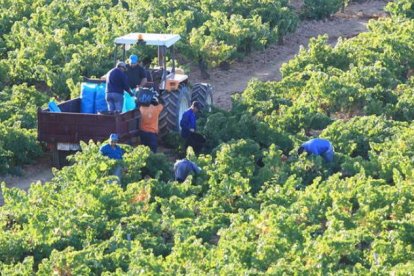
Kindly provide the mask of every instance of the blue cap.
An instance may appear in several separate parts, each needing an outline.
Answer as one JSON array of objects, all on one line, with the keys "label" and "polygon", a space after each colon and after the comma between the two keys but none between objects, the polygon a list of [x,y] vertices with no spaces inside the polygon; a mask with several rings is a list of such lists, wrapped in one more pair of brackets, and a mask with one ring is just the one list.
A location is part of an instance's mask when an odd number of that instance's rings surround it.
[{"label": "blue cap", "polygon": [[119,140],[119,138],[117,134],[115,133],[111,133],[113,134],[110,134],[109,140],[111,141],[115,141],[115,142]]},{"label": "blue cap", "polygon": [[138,63],[138,56],[136,55],[130,55],[129,59],[130,63],[130,64],[134,64]]}]

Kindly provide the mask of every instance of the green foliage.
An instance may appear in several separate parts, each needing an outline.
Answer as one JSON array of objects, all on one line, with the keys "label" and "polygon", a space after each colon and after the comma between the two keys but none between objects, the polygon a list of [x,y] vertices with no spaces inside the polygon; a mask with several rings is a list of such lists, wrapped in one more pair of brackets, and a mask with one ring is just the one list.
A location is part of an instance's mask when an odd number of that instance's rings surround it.
[{"label": "green foliage", "polygon": [[397,96],[398,100],[393,109],[391,115],[394,120],[405,121],[412,121],[414,117],[413,111],[414,109],[414,80],[412,77],[407,83],[401,84],[396,88],[394,92]]},{"label": "green foliage", "polygon": [[11,275],[30,275],[33,271],[33,266],[34,260],[33,262],[33,257],[28,257],[23,260],[23,261],[16,264],[6,264],[0,263],[0,269],[4,274]]},{"label": "green foliage", "polygon": [[[295,58],[290,60],[286,63],[282,65],[281,70],[283,77],[287,77],[293,73],[297,73],[302,71],[306,68],[322,70],[325,70],[330,67],[334,67],[343,70],[349,68],[350,62],[348,55],[347,49],[340,47],[332,47],[328,45],[328,36],[326,35],[316,37],[309,40],[309,44],[308,49],[301,47],[298,54]],[[342,45],[339,39],[338,46]]]},{"label": "green foliage", "polygon": [[248,0],[243,2],[231,1],[224,2],[220,1],[202,1],[201,6],[201,11],[213,11],[207,16],[205,16],[206,20],[200,25],[188,32],[188,38],[191,49],[192,55],[198,59],[203,61],[212,66],[216,66],[223,62],[239,58],[255,49],[262,49],[271,43],[281,39],[287,33],[293,31],[296,27],[298,20],[292,9],[287,6],[287,1],[254,1]]},{"label": "green foliage", "polygon": [[413,143],[412,134],[413,130],[411,125],[407,127],[402,127],[394,133],[394,134],[391,138],[384,141],[384,143],[371,143],[372,150],[371,151],[370,158],[375,166],[374,168],[367,168],[367,172],[376,177],[382,178],[389,182],[393,182],[397,181],[401,174],[404,178],[411,177],[412,173],[411,169],[409,165],[413,156],[412,147]]},{"label": "green foliage", "polygon": [[[322,275],[410,274],[413,268],[414,192],[413,180],[414,125],[411,121],[413,81],[409,71],[414,67],[413,23],[410,19],[386,19],[369,23],[370,31],[349,40],[342,40],[334,47],[328,46],[326,36],[313,40],[308,50],[302,49],[298,55],[283,67],[283,79],[279,82],[251,82],[243,94],[234,97],[231,112],[217,111],[200,119],[198,129],[207,136],[209,144],[205,154],[197,156],[191,151],[186,155],[203,169],[197,177],[191,175],[182,183],[171,180],[170,170],[172,165],[163,154],[151,154],[148,148],[122,145],[126,152],[122,163],[100,155],[98,143],[81,144],[83,150],[71,158],[72,165],[54,172],[54,179],[44,184],[32,184],[29,193],[2,185],[5,205],[0,208],[0,269],[4,274],[127,275],[146,274],[234,275],[285,274]],[[129,12],[145,5],[141,24],[155,31],[169,27],[162,10],[186,23],[177,27],[184,31],[205,26],[205,22],[229,24],[217,33],[230,40],[234,38],[227,32],[230,24],[251,22],[250,9],[257,16],[273,12],[269,9],[261,10],[257,4],[271,5],[271,1],[200,1],[196,3],[205,10],[221,7],[220,13],[238,15],[214,19],[194,8],[194,1],[157,2],[143,1],[88,3],[51,3],[34,7],[23,1],[11,2],[3,1],[10,14],[4,13],[4,27],[23,32],[24,21],[30,28],[25,32],[31,37],[34,27],[39,33],[42,20],[49,28],[58,26],[66,8],[71,8],[86,16],[93,10],[97,15],[79,23],[69,9],[65,26],[69,30],[84,30],[73,38],[81,41],[94,35],[88,31],[95,21],[103,20],[108,24],[99,41],[111,41],[108,30],[112,28],[115,34],[123,30],[116,28],[128,19]],[[16,126],[6,119],[18,112],[3,105],[0,132],[0,169],[7,170],[10,164],[16,164],[35,154],[33,132]],[[319,156],[295,154],[298,146],[313,136],[328,138],[335,148],[334,162],[328,163]],[[23,110],[26,96],[34,107],[45,103],[36,90],[25,84],[4,88],[0,96],[2,102],[12,101]],[[122,183],[118,184],[111,170],[118,165],[125,167]],[[45,52],[35,57],[40,63],[56,46],[45,42]],[[7,20],[18,20],[16,10],[34,15],[10,25]],[[12,77],[32,66],[20,63],[18,68],[10,68]],[[21,124],[30,129],[30,120],[21,119]],[[20,38],[6,38],[7,43],[18,43]],[[46,57],[54,62],[62,57]],[[120,17],[115,17],[112,8],[119,12]],[[50,9],[61,17],[52,17]],[[245,44],[249,34],[241,36]],[[114,26],[107,15],[114,16]],[[276,26],[270,19],[265,24]]]},{"label": "green foliage", "polygon": [[16,85],[12,87],[5,88],[0,94],[1,101],[0,106],[0,119],[5,125],[10,126],[19,127],[27,129],[34,129],[37,125],[37,108],[43,105],[48,101],[48,97],[38,91],[33,87],[29,87],[24,84],[22,85]]},{"label": "green foliage", "polygon": [[398,17],[405,18],[413,19],[414,17],[414,4],[412,1],[408,0],[399,0],[388,3],[385,9],[387,11],[394,17]]},{"label": "green foliage", "polygon": [[227,113],[223,111],[219,111],[209,116],[206,121],[204,126],[200,126],[207,138],[207,146],[213,148],[221,143],[230,141],[232,139],[251,139],[264,146],[268,146],[273,143],[288,151],[291,149],[292,143],[289,137],[278,128],[274,129],[268,128],[265,123],[261,122],[254,117],[247,113],[243,114],[242,112],[233,112]]},{"label": "green foliage", "polygon": [[146,165],[142,170],[144,177],[148,176],[152,178],[156,178],[164,181],[168,181],[171,177],[172,173],[171,169],[172,165],[171,163],[164,154],[160,154],[159,153],[155,154],[150,154],[146,161]]},{"label": "green foliage", "polygon": [[182,143],[182,138],[179,132],[170,132],[166,134],[162,139],[164,145],[169,148],[176,149],[180,148],[180,147]]},{"label": "green foliage", "polygon": [[41,148],[36,138],[36,132],[33,130],[29,130],[20,128],[18,123],[14,126],[7,126],[0,122],[0,173],[4,174],[8,172],[15,172],[16,167],[33,162],[37,157],[41,156],[42,152]]},{"label": "green foliage", "polygon": [[352,157],[359,156],[367,158],[371,143],[382,143],[392,138],[404,124],[387,120],[381,117],[370,116],[368,117],[356,117],[346,122],[338,120],[331,125],[322,132],[321,135],[331,141],[335,145],[335,149]]},{"label": "green foliage", "polygon": [[331,16],[333,14],[337,12],[343,5],[344,0],[304,0],[304,5],[302,9],[302,16],[305,18],[309,18],[320,19]]},{"label": "green foliage", "polygon": [[37,141],[36,133],[35,129],[37,125],[36,119],[37,115],[37,108],[47,102],[47,96],[39,92],[33,87],[29,87],[25,84],[21,85],[16,85],[12,87],[7,87],[0,91],[0,170],[0,174],[11,173],[16,173],[16,168],[25,164],[30,163],[42,154],[40,145]]}]

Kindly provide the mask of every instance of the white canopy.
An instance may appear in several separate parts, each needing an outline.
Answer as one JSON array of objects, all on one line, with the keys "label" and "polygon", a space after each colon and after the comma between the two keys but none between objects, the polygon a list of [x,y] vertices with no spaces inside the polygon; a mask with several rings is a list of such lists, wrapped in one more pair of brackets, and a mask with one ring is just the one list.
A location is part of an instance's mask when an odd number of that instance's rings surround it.
[{"label": "white canopy", "polygon": [[136,44],[138,40],[138,38],[142,38],[146,43],[146,45],[161,46],[166,46],[167,48],[176,43],[180,38],[180,36],[175,34],[166,34],[144,33],[131,33],[115,39],[115,44],[127,44],[129,45]]}]

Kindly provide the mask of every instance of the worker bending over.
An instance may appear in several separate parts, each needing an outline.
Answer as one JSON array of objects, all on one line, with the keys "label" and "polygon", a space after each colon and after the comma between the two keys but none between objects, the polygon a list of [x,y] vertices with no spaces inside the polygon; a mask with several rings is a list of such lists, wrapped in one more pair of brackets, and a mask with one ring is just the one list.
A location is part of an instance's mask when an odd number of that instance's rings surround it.
[{"label": "worker bending over", "polygon": [[148,106],[141,105],[139,109],[141,114],[140,123],[140,134],[141,144],[149,147],[153,153],[157,153],[159,125],[158,124],[159,120],[159,116],[163,108],[163,104],[161,103],[162,99],[156,96],[154,96],[151,101],[150,105]]},{"label": "worker bending over", "polygon": [[309,154],[319,155],[324,158],[325,161],[329,162],[333,161],[334,155],[334,150],[332,145],[328,140],[320,138],[316,138],[308,141],[304,143],[299,147],[298,152],[299,155],[303,153],[305,151]]},{"label": "worker bending over", "polygon": [[181,160],[177,160],[174,165],[175,180],[181,183],[184,182],[188,175],[193,172],[193,173],[198,174],[203,170],[199,167],[193,162],[185,158]]}]

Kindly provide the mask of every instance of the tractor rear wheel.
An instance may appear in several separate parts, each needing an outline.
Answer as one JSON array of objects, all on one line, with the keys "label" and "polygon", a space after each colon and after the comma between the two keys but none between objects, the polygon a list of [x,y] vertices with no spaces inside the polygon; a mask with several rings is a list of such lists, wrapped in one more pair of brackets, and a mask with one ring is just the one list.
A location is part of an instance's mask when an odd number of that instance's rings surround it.
[{"label": "tractor rear wheel", "polygon": [[189,108],[190,104],[190,97],[188,89],[185,84],[181,84],[178,90],[169,92],[164,92],[161,97],[164,101],[164,108],[160,115],[159,122],[159,134],[161,138],[172,131],[179,132],[180,130],[180,121],[184,112]]},{"label": "tractor rear wheel", "polygon": [[212,107],[213,103],[213,90],[211,85],[206,83],[197,83],[192,87],[191,101],[197,101],[201,103],[206,111],[211,112]]}]

